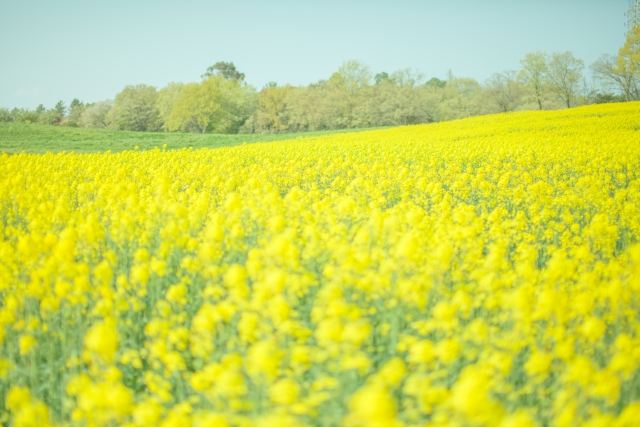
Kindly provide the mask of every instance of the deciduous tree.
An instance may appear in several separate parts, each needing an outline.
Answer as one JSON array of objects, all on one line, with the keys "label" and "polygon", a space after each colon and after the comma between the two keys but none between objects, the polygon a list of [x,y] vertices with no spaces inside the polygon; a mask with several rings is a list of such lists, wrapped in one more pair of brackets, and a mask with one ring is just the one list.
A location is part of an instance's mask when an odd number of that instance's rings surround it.
[{"label": "deciduous tree", "polygon": [[496,107],[499,112],[505,112],[514,111],[521,103],[523,93],[521,84],[517,79],[517,73],[514,71],[506,71],[499,73],[495,73],[485,82],[486,92],[489,98]]},{"label": "deciduous tree", "polygon": [[361,114],[356,114],[356,108],[365,98],[363,90],[371,85],[372,77],[372,73],[368,66],[357,60],[350,60],[343,63],[324,86],[328,110],[328,112],[331,116],[330,121],[334,123],[336,128],[350,128],[365,125]]},{"label": "deciduous tree", "polygon": [[185,85],[186,84],[171,82],[159,91],[156,106],[158,111],[159,119],[161,123],[161,128],[164,130],[168,130],[168,121],[173,107],[179,98]]},{"label": "deciduous tree", "polygon": [[635,25],[627,34],[625,42],[623,46],[619,51],[618,56],[618,68],[621,72],[623,69],[626,73],[635,75],[636,90],[634,99],[639,99],[638,89],[637,85],[640,85],[640,25]]},{"label": "deciduous tree", "polygon": [[445,80],[441,80],[435,77],[434,77],[425,83],[425,86],[430,87],[437,88],[441,88],[441,89],[445,87],[447,83]]},{"label": "deciduous tree", "polygon": [[84,108],[84,104],[75,97],[71,102],[69,106],[69,114],[68,118],[70,123],[77,124],[79,121]]},{"label": "deciduous tree", "polygon": [[167,124],[170,131],[196,131],[202,133],[209,131],[217,133],[235,133],[249,114],[252,92],[252,87],[242,86],[238,80],[227,80],[220,76],[210,76],[199,84],[195,83],[186,85],[172,108]]},{"label": "deciduous tree", "polygon": [[460,78],[451,76],[442,92],[442,99],[438,105],[438,113],[435,120],[450,120],[472,116],[480,114],[480,109],[479,96],[481,92],[481,86],[476,80],[469,78]]},{"label": "deciduous tree", "polygon": [[548,64],[547,80],[551,91],[569,108],[575,105],[576,99],[580,89],[583,79],[582,71],[584,67],[583,61],[575,57],[570,51],[562,53],[553,53]]},{"label": "deciduous tree", "polygon": [[634,64],[629,61],[625,58],[621,60],[618,58],[610,55],[604,54],[590,66],[596,78],[603,82],[605,86],[614,88],[623,94],[626,101],[638,99],[638,76],[635,69]]},{"label": "deciduous tree", "polygon": [[155,131],[159,129],[159,115],[156,105],[158,95],[155,87],[142,84],[132,86],[126,86],[121,92],[116,95],[113,105],[107,116],[107,120],[111,127],[120,130],[147,131]]},{"label": "deciduous tree", "polygon": [[522,68],[520,72],[520,78],[533,95],[540,111],[543,109],[543,101],[547,84],[548,62],[548,57],[546,53],[542,52],[533,52],[525,55],[525,58],[520,61]]},{"label": "deciduous tree", "polygon": [[621,61],[625,63],[624,67],[627,67],[635,72],[636,76],[640,79],[640,25],[635,25],[627,34],[623,47],[619,50],[618,59],[619,63]]},{"label": "deciduous tree", "polygon": [[263,89],[258,95],[258,106],[257,125],[260,130],[267,133],[276,133],[285,131],[287,129],[286,106],[286,98],[293,88],[289,85],[282,87],[273,86]]},{"label": "deciduous tree", "polygon": [[429,109],[429,103],[425,101],[424,78],[421,74],[408,69],[395,71],[383,82],[373,88],[375,92],[375,106],[376,116],[372,117],[371,125],[404,125],[429,122],[433,120],[432,113]]},{"label": "deciduous tree", "polygon": [[386,72],[380,72],[382,73],[377,73],[374,78],[375,83],[376,85],[381,84],[381,83],[389,78],[389,74]]},{"label": "deciduous tree", "polygon": [[174,105],[169,116],[167,124],[169,131],[197,131],[201,133],[205,133],[210,124],[215,118],[215,114],[221,114],[221,94],[218,85],[213,83],[214,79],[210,78],[201,84],[191,83],[186,85]]},{"label": "deciduous tree", "polygon": [[87,105],[80,116],[79,125],[89,128],[99,128],[106,129],[108,126],[107,116],[114,102],[110,100],[106,100]]},{"label": "deciduous tree", "polygon": [[206,71],[201,77],[205,79],[212,76],[221,76],[228,80],[235,80],[244,81],[245,74],[238,71],[233,63],[234,62],[228,62],[220,61],[209,67]]}]

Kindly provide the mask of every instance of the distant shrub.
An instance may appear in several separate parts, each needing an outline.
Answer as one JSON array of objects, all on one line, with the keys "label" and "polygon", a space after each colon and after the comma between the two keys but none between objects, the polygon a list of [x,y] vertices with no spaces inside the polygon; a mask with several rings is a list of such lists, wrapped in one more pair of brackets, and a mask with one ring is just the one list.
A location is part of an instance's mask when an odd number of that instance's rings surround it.
[{"label": "distant shrub", "polygon": [[0,122],[14,122],[15,120],[10,111],[6,108],[0,108]]},{"label": "distant shrub", "polygon": [[10,118],[8,121],[12,122],[31,123],[38,123],[40,114],[35,111],[30,110],[26,109],[22,109],[14,108],[8,114]]}]

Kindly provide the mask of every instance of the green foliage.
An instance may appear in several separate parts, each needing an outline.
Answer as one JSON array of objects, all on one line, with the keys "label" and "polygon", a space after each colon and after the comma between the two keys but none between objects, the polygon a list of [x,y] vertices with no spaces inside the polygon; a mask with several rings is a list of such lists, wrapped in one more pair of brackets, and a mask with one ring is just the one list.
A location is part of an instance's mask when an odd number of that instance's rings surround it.
[{"label": "green foliage", "polygon": [[160,128],[159,113],[156,107],[156,103],[158,96],[155,87],[142,84],[132,86],[126,86],[121,92],[116,95],[113,105],[106,117],[106,120],[113,129],[121,130],[140,131],[155,131]]},{"label": "green foliage", "polygon": [[13,122],[14,118],[8,108],[0,108],[0,123],[5,122]]},{"label": "green foliage", "polygon": [[382,73],[377,73],[374,78],[375,83],[376,85],[381,84],[381,83],[389,78],[389,74],[386,72],[380,72]]},{"label": "green foliage", "polygon": [[61,100],[56,103],[56,104],[53,110],[55,111],[57,115],[60,119],[64,118],[66,114],[67,108],[65,104],[62,100]]},{"label": "green foliage", "polygon": [[527,54],[520,62],[522,67],[519,74],[520,79],[528,90],[537,105],[539,110],[543,110],[543,104],[547,87],[548,61],[548,55],[543,52],[532,52]]},{"label": "green foliage", "polygon": [[74,98],[71,102],[69,108],[71,110],[80,107],[84,105],[81,101],[76,98]]},{"label": "green foliage", "polygon": [[242,85],[238,80],[228,80],[220,76],[210,76],[199,84],[193,83],[189,84],[184,87],[174,103],[168,118],[167,127],[169,131],[197,132],[202,133],[210,132],[217,133],[237,133],[240,127],[251,112],[251,105],[253,94],[251,86]]},{"label": "green foliage", "polygon": [[373,74],[368,66],[357,60],[346,61],[328,79],[297,87],[268,82],[259,93],[244,81],[244,74],[239,72],[232,62],[218,62],[207,69],[200,83],[170,83],[159,91],[148,85],[127,86],[114,100],[85,105],[75,98],[67,109],[62,100],[50,111],[40,104],[36,110],[16,109],[0,111],[0,121],[49,124],[121,130],[232,134],[237,133],[272,133],[303,132],[385,126],[407,125],[457,119],[476,115],[533,109],[555,109],[583,104],[635,100],[640,98],[640,27],[628,32],[626,43],[615,56],[604,55],[590,67],[596,78],[593,85],[583,78],[584,63],[570,52],[558,53],[530,52],[520,62],[521,70],[495,73],[482,84],[473,79],[456,77],[449,71],[445,80],[434,77],[425,83],[422,75],[408,70]]},{"label": "green foliage", "polygon": [[350,60],[343,63],[339,68],[337,72],[333,74],[327,83],[326,90],[327,102],[326,107],[329,113],[330,121],[335,128],[350,128],[368,126],[369,122],[362,113],[362,105],[366,106],[366,102],[368,91],[372,81],[372,74],[370,68],[366,65],[356,60]]},{"label": "green foliage", "polygon": [[578,94],[583,78],[582,71],[584,67],[583,61],[575,57],[572,53],[567,51],[563,53],[553,53],[548,64],[547,80],[551,92],[555,94],[568,108],[575,106]]},{"label": "green foliage", "polygon": [[624,44],[619,51],[618,59],[620,67],[627,68],[638,78],[640,78],[640,25],[635,25],[627,34]]},{"label": "green foliage", "polygon": [[198,131],[201,133],[205,133],[210,124],[222,113],[222,94],[215,78],[211,77],[200,84],[192,83],[185,86],[175,103],[169,117],[167,124],[170,131]]},{"label": "green foliage", "polygon": [[107,116],[113,104],[111,100],[105,100],[93,104],[89,104],[84,107],[79,120],[79,125],[87,128],[102,129],[106,129],[108,126]]},{"label": "green foliage", "polygon": [[447,83],[445,80],[441,80],[435,77],[434,77],[425,83],[425,86],[435,88],[441,88],[441,89],[445,87]]},{"label": "green foliage", "polygon": [[37,122],[41,124],[54,125],[58,125],[62,123],[63,117],[58,109],[54,108],[46,111],[38,116]]},{"label": "green foliage", "polygon": [[376,117],[374,123],[392,126],[422,123],[428,123],[432,121],[435,114],[432,93],[423,83],[423,76],[408,69],[395,72],[373,87],[373,94],[370,109]]},{"label": "green foliage", "polygon": [[372,75],[370,67],[357,60],[348,60],[342,64],[334,75],[335,78],[339,78],[340,84],[342,84],[345,91],[350,94],[354,94],[359,89],[369,86],[371,83]]},{"label": "green foliage", "polygon": [[494,73],[485,83],[487,97],[495,106],[501,112],[505,112],[514,111],[521,103],[523,95],[523,87],[517,78],[517,73],[514,71],[507,71],[500,73]]},{"label": "green foliage", "polygon": [[481,86],[476,80],[468,78],[463,78],[451,77],[441,93],[442,97],[438,105],[436,121],[453,120],[472,116],[479,115],[481,111]]},{"label": "green foliage", "polygon": [[208,77],[219,76],[223,77],[224,79],[231,80],[243,81],[245,76],[244,73],[240,73],[236,68],[233,62],[226,62],[220,61],[209,67],[206,71],[201,77],[206,80]]},{"label": "green foliage", "polygon": [[630,101],[635,100],[640,98],[638,77],[636,74],[635,65],[629,60],[629,56],[616,57],[606,54],[597,59],[590,67],[596,77],[603,83],[604,89],[608,89],[612,88],[622,92],[622,96],[623,100]]},{"label": "green foliage", "polygon": [[[69,112],[68,119],[69,123],[73,123],[77,127],[84,109],[84,105],[81,101],[76,98],[74,98],[71,102],[69,106]],[[71,124],[66,124],[69,125]]]},{"label": "green foliage", "polygon": [[30,124],[31,123],[38,123],[41,114],[36,111],[31,111],[27,109],[21,109],[15,108],[11,110],[10,114],[13,118],[13,121],[18,122]]},{"label": "green foliage", "polygon": [[626,101],[625,97],[622,95],[606,92],[604,93],[598,92],[594,94],[593,101],[596,104],[613,103],[618,102],[622,102]]},{"label": "green foliage", "polygon": [[264,89],[259,93],[258,100],[257,126],[261,132],[270,133],[278,133],[286,130],[288,122],[286,115],[286,109],[285,100],[288,94],[294,89],[289,85],[283,87],[279,87],[273,85]]},{"label": "green foliage", "polygon": [[640,26],[634,26],[627,34],[624,44],[619,51],[616,66],[613,71],[618,77],[617,81],[624,93],[627,101],[640,99]]},{"label": "green foliage", "polygon": [[168,130],[168,120],[172,110],[176,102],[179,98],[185,85],[185,84],[172,82],[158,92],[158,98],[156,104],[163,130]]}]

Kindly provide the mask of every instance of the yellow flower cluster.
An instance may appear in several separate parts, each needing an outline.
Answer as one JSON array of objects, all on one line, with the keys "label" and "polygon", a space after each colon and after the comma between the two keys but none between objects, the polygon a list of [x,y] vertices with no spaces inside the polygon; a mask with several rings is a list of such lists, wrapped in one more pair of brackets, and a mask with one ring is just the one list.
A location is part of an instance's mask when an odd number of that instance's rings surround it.
[{"label": "yellow flower cluster", "polygon": [[551,112],[529,112],[480,117],[451,122],[210,150],[158,150],[95,154],[0,155],[0,413],[3,421],[16,426],[232,426],[457,427],[469,426],[528,427],[640,426],[640,103],[625,103]]}]

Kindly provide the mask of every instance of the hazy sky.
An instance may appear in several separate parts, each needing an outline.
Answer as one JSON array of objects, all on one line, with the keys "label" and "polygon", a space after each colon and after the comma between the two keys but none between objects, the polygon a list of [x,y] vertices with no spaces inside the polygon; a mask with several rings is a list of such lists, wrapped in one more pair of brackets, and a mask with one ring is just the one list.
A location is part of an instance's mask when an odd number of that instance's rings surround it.
[{"label": "hazy sky", "polygon": [[399,0],[392,1],[358,0],[289,1],[193,0],[170,1],[98,0],[0,0],[0,106],[34,108],[42,102],[48,109],[61,99],[68,104],[75,97],[87,103],[114,97],[125,85],[143,83],[161,87],[172,81],[197,81],[207,67],[218,61],[232,61],[246,76],[246,81],[259,89],[270,81],[302,85],[328,78],[347,59],[357,59],[369,65],[374,73],[408,68],[417,69],[427,77],[445,78],[450,68],[456,76],[475,78],[482,81],[494,72],[518,68],[520,59],[528,52],[539,50],[550,52],[569,50],[589,64],[603,53],[615,54],[624,41],[624,13],[628,8],[628,0]]}]

